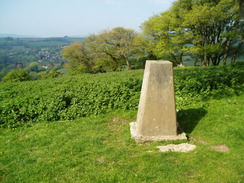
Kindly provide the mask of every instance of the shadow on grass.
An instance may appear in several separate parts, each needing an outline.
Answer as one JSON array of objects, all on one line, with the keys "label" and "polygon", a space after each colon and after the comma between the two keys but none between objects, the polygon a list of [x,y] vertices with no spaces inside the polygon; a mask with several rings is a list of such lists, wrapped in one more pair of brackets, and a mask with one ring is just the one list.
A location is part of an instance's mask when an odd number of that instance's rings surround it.
[{"label": "shadow on grass", "polygon": [[197,125],[202,118],[207,114],[207,111],[205,109],[201,108],[197,108],[195,109],[191,109],[181,110],[178,112],[177,113],[177,120],[179,124],[181,129],[185,132],[187,133],[191,133]]}]

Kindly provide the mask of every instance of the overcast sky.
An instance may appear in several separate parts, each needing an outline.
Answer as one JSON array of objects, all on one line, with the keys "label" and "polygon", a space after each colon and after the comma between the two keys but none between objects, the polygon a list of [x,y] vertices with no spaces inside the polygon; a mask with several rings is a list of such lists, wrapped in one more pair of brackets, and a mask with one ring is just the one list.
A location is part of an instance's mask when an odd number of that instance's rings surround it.
[{"label": "overcast sky", "polygon": [[137,31],[140,31],[140,25],[154,15],[167,10],[175,0],[0,0],[0,34],[13,34],[33,36],[48,37],[78,36],[86,36],[92,34],[96,34],[103,30],[121,26],[127,28],[131,28]]}]

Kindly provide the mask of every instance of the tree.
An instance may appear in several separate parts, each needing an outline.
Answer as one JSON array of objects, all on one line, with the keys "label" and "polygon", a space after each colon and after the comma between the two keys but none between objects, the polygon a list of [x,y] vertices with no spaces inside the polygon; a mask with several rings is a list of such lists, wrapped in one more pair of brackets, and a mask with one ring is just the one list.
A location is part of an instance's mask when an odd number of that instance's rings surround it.
[{"label": "tree", "polygon": [[86,40],[85,40],[91,49],[96,53],[100,54],[99,58],[107,62],[110,66],[112,70],[118,70],[123,65],[127,65],[129,71],[130,70],[132,69],[132,63],[136,58],[137,60],[137,55],[141,48],[138,41],[139,37],[139,36],[134,30],[121,27],[116,27],[115,29],[109,30],[104,31],[98,35],[93,35]]},{"label": "tree", "polygon": [[31,63],[30,63],[28,67],[27,66],[26,71],[31,72],[38,72],[39,70],[39,65],[41,65],[37,62],[33,62]]},{"label": "tree", "polygon": [[243,19],[240,14],[238,0],[178,0],[173,5],[170,10],[156,17],[149,19],[149,21],[144,23],[144,33],[154,40],[154,46],[153,50],[156,55],[163,56],[171,55],[172,61],[178,61],[173,57],[175,56],[180,62],[184,53],[187,53],[197,60],[201,60],[202,65],[218,65],[222,60],[225,65],[228,57],[232,57],[232,61],[234,63],[243,45]]},{"label": "tree", "polygon": [[[93,62],[94,63],[93,68],[95,70],[98,72],[106,72],[104,71],[109,70],[112,68],[114,68],[114,65],[116,65],[116,59],[113,59],[114,62],[111,62],[111,55],[107,54],[106,53],[108,52],[103,52],[102,50],[104,46],[104,44],[99,40],[98,35],[94,35],[95,34],[88,36],[84,41],[85,46],[86,44],[86,48],[89,53],[90,58]],[[111,69],[113,70],[115,69]]]},{"label": "tree", "polygon": [[89,54],[83,43],[77,42],[74,43],[64,48],[62,52],[62,57],[65,59],[69,61],[69,62],[66,66],[66,67],[71,75],[82,73],[87,72],[85,73],[90,73],[92,72],[92,68],[94,64],[90,59]]},{"label": "tree", "polygon": [[2,80],[5,82],[18,82],[31,80],[31,77],[29,73],[23,69],[19,69],[15,70],[12,70],[5,75],[7,76],[4,76]]},{"label": "tree", "polygon": [[46,73],[44,72],[40,72],[38,75],[42,80],[56,78],[62,75],[62,73],[58,71],[54,68],[53,69]]},{"label": "tree", "polygon": [[[181,16],[184,21],[182,25],[186,30],[187,28],[187,32],[191,37],[191,42],[194,46],[189,49],[189,53],[196,54],[201,61],[203,65],[217,65],[223,60],[223,64],[225,64],[228,57],[232,56],[232,62],[235,62],[237,55],[240,50],[243,43],[243,30],[242,32],[243,21],[238,10],[238,5],[236,0],[221,0],[209,1],[196,0],[191,2],[189,9],[185,9],[181,5],[176,3],[174,7],[178,12],[182,12]],[[179,3],[182,1],[178,1]]]},{"label": "tree", "polygon": [[68,69],[70,74],[87,73],[91,73],[104,72],[107,70],[121,70],[124,65],[127,65],[128,70],[131,70],[134,63],[144,57],[145,50],[143,46],[144,37],[138,35],[134,30],[130,29],[126,29],[122,27],[118,27],[111,30],[107,30],[97,35],[91,35],[84,40],[84,43],[74,43],[64,48],[62,54],[63,58],[69,61],[66,66]]},{"label": "tree", "polygon": [[148,47],[157,58],[158,59],[166,59],[170,60],[175,64],[181,64],[183,63],[183,59],[184,49],[187,42],[187,36],[183,33],[186,33],[184,29],[180,27],[182,20],[175,15],[172,11],[167,11],[158,15],[154,16],[144,23],[142,26],[144,34],[149,40],[149,42]]}]

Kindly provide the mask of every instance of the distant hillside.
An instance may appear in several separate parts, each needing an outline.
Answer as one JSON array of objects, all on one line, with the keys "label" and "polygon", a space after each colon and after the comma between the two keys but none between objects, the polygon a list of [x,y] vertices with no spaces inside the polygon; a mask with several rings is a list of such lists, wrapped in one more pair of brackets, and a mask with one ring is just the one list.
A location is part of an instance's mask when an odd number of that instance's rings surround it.
[{"label": "distant hillside", "polygon": [[[0,34],[0,80],[3,77],[12,69],[24,68],[28,67],[30,63],[37,62],[39,63],[39,67],[43,68],[60,67],[64,64],[65,60],[62,59],[61,54],[63,47],[68,45],[74,42],[83,42],[84,38],[80,37],[74,38],[76,37],[66,37],[68,36],[63,37],[43,38],[34,37],[30,38],[24,37],[13,37],[18,35],[6,34]],[[5,35],[7,37],[1,37]],[[9,38],[8,36],[13,36]]]},{"label": "distant hillside", "polygon": [[24,35],[10,34],[0,34],[1,39],[2,38],[6,37],[19,38],[30,38],[37,37],[39,36],[28,35]]},{"label": "distant hillside", "polygon": [[[35,35],[26,35],[12,34],[1,34],[0,32],[0,38],[12,37],[13,38],[52,38],[50,37],[46,37]],[[88,36],[74,35],[72,36],[62,36],[66,38],[66,37],[73,38],[79,38],[86,37]],[[61,37],[59,36],[59,38],[63,38]]]}]

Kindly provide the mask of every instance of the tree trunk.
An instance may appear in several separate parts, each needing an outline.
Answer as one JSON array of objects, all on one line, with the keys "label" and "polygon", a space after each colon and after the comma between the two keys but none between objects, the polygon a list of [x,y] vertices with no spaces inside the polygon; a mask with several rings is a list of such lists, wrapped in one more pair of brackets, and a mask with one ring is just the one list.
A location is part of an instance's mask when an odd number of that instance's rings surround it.
[{"label": "tree trunk", "polygon": [[221,61],[221,58],[223,54],[219,54],[221,55],[218,55],[217,61],[217,65],[219,65]]},{"label": "tree trunk", "polygon": [[196,58],[198,59],[199,58],[202,65],[202,66],[206,66],[205,65],[204,55],[201,53],[199,53]]},{"label": "tree trunk", "polygon": [[181,53],[180,56],[179,65],[184,65],[183,62],[183,53]]},{"label": "tree trunk", "polygon": [[235,63],[236,61],[237,56],[239,51],[242,46],[243,42],[243,39],[238,45],[236,48],[234,53],[233,54],[232,58],[231,63]]},{"label": "tree trunk", "polygon": [[218,64],[217,59],[216,53],[215,55],[211,57],[212,65],[218,65],[217,62]]},{"label": "tree trunk", "polygon": [[199,61],[197,57],[195,60],[194,58],[194,66],[197,66],[197,64]]},{"label": "tree trunk", "polygon": [[226,45],[224,51],[223,61],[223,65],[226,65],[227,63],[228,54],[231,46],[231,40],[228,39],[226,42]]},{"label": "tree trunk", "polygon": [[235,63],[236,61],[237,56],[237,52],[235,52],[232,57],[231,62],[231,63]]},{"label": "tree trunk", "polygon": [[227,60],[228,54],[226,53],[228,52],[224,53],[223,60],[223,65],[226,65],[227,64]]},{"label": "tree trunk", "polygon": [[206,62],[204,58],[205,57],[201,57],[201,60],[202,66],[206,66]]},{"label": "tree trunk", "polygon": [[206,56],[206,66],[209,66],[210,64],[210,56]]},{"label": "tree trunk", "polygon": [[132,70],[132,66],[130,62],[129,63],[128,59],[126,59],[126,63],[128,67],[128,70]]}]

